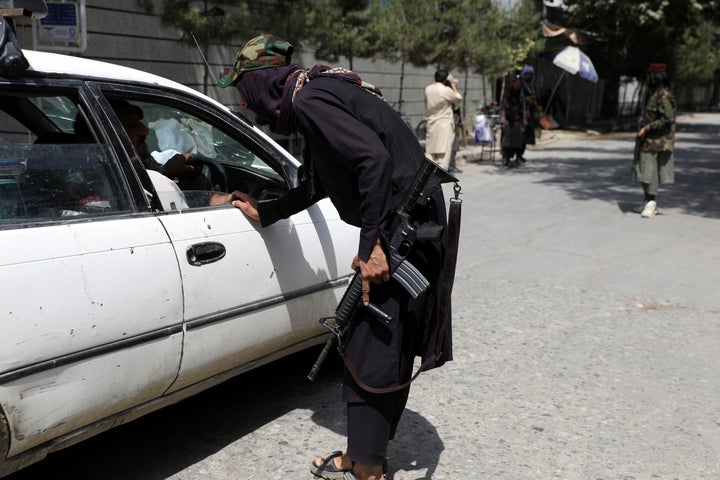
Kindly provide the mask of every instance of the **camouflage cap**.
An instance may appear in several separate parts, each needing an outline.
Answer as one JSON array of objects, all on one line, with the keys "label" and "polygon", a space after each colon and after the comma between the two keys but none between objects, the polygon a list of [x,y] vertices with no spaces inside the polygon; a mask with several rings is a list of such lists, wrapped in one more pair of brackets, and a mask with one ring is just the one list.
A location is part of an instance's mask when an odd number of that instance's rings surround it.
[{"label": "camouflage cap", "polygon": [[293,50],[293,46],[289,43],[274,36],[269,34],[262,34],[250,40],[240,49],[236,55],[235,63],[232,72],[220,79],[218,85],[223,88],[236,83],[242,73],[261,69],[277,67],[289,64]]}]

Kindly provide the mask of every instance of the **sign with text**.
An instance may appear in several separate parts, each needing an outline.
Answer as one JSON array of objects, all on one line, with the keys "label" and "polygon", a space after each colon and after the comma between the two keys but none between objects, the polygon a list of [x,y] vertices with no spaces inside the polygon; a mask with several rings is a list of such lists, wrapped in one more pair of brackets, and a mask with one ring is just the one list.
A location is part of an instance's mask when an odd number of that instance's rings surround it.
[{"label": "sign with text", "polygon": [[85,0],[77,1],[47,2],[48,14],[38,22],[33,23],[33,39],[35,48],[41,50],[54,50],[74,52],[83,52],[87,46]]}]

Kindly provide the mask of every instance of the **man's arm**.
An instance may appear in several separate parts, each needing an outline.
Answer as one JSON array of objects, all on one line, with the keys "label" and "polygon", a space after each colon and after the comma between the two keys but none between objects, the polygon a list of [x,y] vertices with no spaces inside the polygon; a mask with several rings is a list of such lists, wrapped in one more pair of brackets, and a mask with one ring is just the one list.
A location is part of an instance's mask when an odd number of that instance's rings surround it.
[{"label": "man's arm", "polygon": [[230,202],[252,220],[260,222],[263,227],[270,225],[283,218],[288,218],[294,214],[304,210],[308,208],[325,196],[324,192],[320,186],[316,186],[316,192],[314,196],[309,195],[307,182],[303,181],[299,186],[289,190],[284,195],[277,199],[259,201],[250,195],[243,192],[235,191],[227,196],[221,204]]},{"label": "man's arm", "polygon": [[457,81],[452,75],[448,75],[448,81],[449,85],[452,91],[448,99],[451,103],[455,104],[459,104],[462,100],[462,95],[459,91],[457,87]]},{"label": "man's arm", "polygon": [[234,191],[229,196],[228,201],[231,201],[233,206],[240,209],[248,218],[257,222],[260,222],[260,217],[257,208],[257,200],[250,195],[239,191]]},{"label": "man's arm", "polygon": [[[313,140],[335,154],[333,159],[322,159],[338,163],[337,167],[353,172],[357,179],[357,185],[347,185],[346,188],[357,188],[359,193],[361,226],[360,240],[357,254],[362,261],[368,261],[373,250],[373,246],[378,234],[385,235],[391,211],[392,199],[392,160],[377,132],[354,116],[338,97],[323,90],[313,88],[312,82],[297,95],[295,102],[296,118],[305,131],[311,132]],[[360,93],[367,96],[368,108],[374,107],[373,102],[380,101],[369,95]],[[341,88],[357,88],[349,85]]]}]

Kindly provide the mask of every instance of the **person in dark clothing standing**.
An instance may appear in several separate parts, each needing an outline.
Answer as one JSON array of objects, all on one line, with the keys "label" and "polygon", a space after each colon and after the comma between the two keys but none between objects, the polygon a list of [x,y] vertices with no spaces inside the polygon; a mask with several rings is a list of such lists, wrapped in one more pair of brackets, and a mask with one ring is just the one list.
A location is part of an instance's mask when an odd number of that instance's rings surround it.
[{"label": "person in dark clothing standing", "polygon": [[513,157],[519,157],[524,149],[525,142],[524,135],[528,125],[528,112],[525,103],[525,96],[522,87],[522,80],[518,71],[510,77],[511,81],[510,85],[506,87],[501,106],[500,117],[500,121],[502,128],[502,137],[501,141],[503,160],[503,165],[507,168],[513,168],[518,166],[517,160],[513,160]]},{"label": "person in dark clothing standing", "polygon": [[[303,210],[327,195],[344,221],[360,228],[358,251],[351,265],[362,274],[362,302],[371,302],[393,318],[389,330],[364,308],[358,308],[352,320],[352,334],[345,341],[349,359],[363,383],[375,387],[401,386],[410,379],[414,356],[432,359],[430,369],[452,359],[450,336],[446,334],[442,357],[433,360],[431,354],[441,321],[435,289],[443,262],[443,245],[439,242],[424,242],[411,256],[410,261],[430,280],[431,286],[426,293],[413,300],[398,283],[390,279],[387,254],[391,216],[406,195],[424,159],[424,152],[412,131],[371,85],[365,83],[352,71],[318,65],[308,71],[290,63],[292,45],[265,33],[249,41],[237,54],[233,72],[221,80],[220,86],[235,85],[245,106],[276,133],[287,134],[298,132],[304,136],[303,172],[300,184],[280,198],[260,202],[241,192],[233,192],[233,205],[264,226]],[[317,477],[374,480],[385,478],[387,446],[394,434],[409,395],[409,386],[391,393],[371,393],[365,390],[346,369],[343,388],[343,399],[346,403],[348,450],[319,457],[312,462],[312,471]],[[425,207],[417,207],[413,214],[441,225],[446,225],[445,200],[439,190]]]},{"label": "person in dark clothing standing", "polygon": [[527,145],[535,145],[536,141],[535,131],[537,123],[540,117],[534,89],[534,67],[527,65],[523,67],[521,75],[522,79],[523,90],[525,98],[525,107],[527,110],[527,118],[528,124],[524,133],[524,140],[522,150],[518,156],[519,163],[525,163],[524,153]]}]

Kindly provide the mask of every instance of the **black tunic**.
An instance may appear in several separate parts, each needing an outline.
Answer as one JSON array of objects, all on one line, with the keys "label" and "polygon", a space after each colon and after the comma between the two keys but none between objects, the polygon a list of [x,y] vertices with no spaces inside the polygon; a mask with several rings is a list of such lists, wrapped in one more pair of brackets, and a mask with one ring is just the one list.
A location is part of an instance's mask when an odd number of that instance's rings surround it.
[{"label": "black tunic", "polygon": [[524,147],[524,132],[528,124],[528,117],[525,105],[525,99],[521,90],[515,90],[510,86],[510,90],[506,93],[501,106],[501,122],[503,126],[502,142],[503,152],[506,155],[512,155],[518,152],[521,152]]},{"label": "black tunic", "polygon": [[[266,225],[303,210],[326,195],[330,198],[344,222],[360,227],[359,258],[368,260],[377,232],[388,242],[391,213],[398,207],[407,193],[424,158],[424,153],[414,134],[387,103],[356,85],[331,77],[318,77],[307,83],[297,94],[293,104],[297,128],[303,135],[312,153],[315,196],[309,195],[308,179],[279,199],[261,202],[258,207],[262,224]],[[424,300],[428,302],[420,315],[409,315],[409,310],[417,310],[417,303],[413,304],[392,279],[386,286],[371,285],[370,300],[382,307],[386,300],[399,317],[390,333],[377,330],[377,321],[365,316],[361,308],[353,323],[359,324],[347,345],[350,358],[365,382],[374,387],[384,387],[396,384],[405,378],[408,360],[412,366],[412,355],[420,355],[425,359],[433,353],[435,333],[439,322],[434,290]],[[442,264],[442,245],[426,243],[413,254],[411,261],[431,282],[431,290],[435,289]],[[441,191],[427,207],[416,213],[427,220],[446,225],[445,206]],[[449,332],[443,357],[434,367],[452,358]],[[402,325],[412,317],[412,325]]]}]

